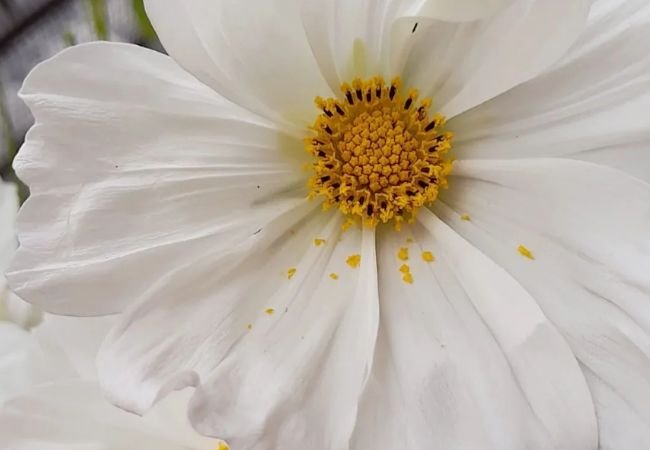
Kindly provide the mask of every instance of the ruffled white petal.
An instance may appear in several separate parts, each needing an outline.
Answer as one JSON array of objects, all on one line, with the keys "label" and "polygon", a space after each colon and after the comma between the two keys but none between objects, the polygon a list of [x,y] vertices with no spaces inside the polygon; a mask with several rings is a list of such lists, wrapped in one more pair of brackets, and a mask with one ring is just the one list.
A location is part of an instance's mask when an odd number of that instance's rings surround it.
[{"label": "ruffled white petal", "polygon": [[[122,324],[108,339],[99,357],[101,380],[119,406],[141,413],[169,391],[191,385],[198,387],[191,405],[191,419],[198,430],[205,434],[225,439],[235,448],[273,449],[278,448],[341,448],[352,432],[357,404],[371,364],[378,320],[374,236],[368,231],[362,240],[359,231],[347,231],[339,243],[341,216],[337,213],[330,214],[328,222],[319,210],[292,233],[282,220],[256,235],[261,243],[254,249],[199,261],[152,288],[150,296],[137,307],[126,313]],[[361,254],[361,268],[353,269],[345,263],[352,254]],[[312,240],[317,237],[325,239],[327,244],[315,246]],[[296,268],[295,274],[288,280],[289,268]],[[330,278],[331,272],[339,275],[337,280]]]},{"label": "ruffled white petal", "polygon": [[275,0],[244,2],[237,0],[201,0],[189,3],[185,0],[146,0],[147,12],[165,48],[175,60],[202,81],[230,100],[251,110],[284,123],[289,122],[296,123],[298,131],[313,121],[317,111],[312,102],[317,95],[328,97],[332,95],[319,70],[306,38],[296,0]]},{"label": "ruffled white petal", "polygon": [[646,116],[650,106],[650,4],[644,0],[601,0],[596,2],[586,30],[571,52],[549,72],[451,121],[449,125],[456,133],[454,151],[459,159],[521,158],[567,156],[601,163],[621,169],[650,181],[650,126]]},{"label": "ruffled white petal", "polygon": [[[557,326],[586,370],[590,381],[597,378],[594,388],[595,403],[600,420],[601,442],[614,442],[621,433],[639,436],[640,442],[648,438],[650,417],[650,284],[647,277],[650,264],[650,186],[622,172],[589,163],[567,160],[532,159],[504,161],[463,161],[458,163],[449,184],[453,186],[437,205],[436,212],[462,235],[511,273],[533,296],[549,319]],[[603,422],[612,409],[627,405],[620,413],[638,418],[629,422],[620,421]],[[523,257],[516,249],[522,244],[532,252],[534,260]],[[601,416],[599,409],[604,401],[608,410]],[[471,221],[460,220],[460,214],[470,214]],[[646,424],[644,428],[631,428],[636,425]]]},{"label": "ruffled white petal", "polygon": [[128,413],[116,408],[106,401],[100,389],[93,383],[76,380],[41,385],[11,400],[0,409],[0,448],[30,450],[91,450],[132,448],[166,450],[213,450],[218,447],[216,441],[198,436],[192,430],[183,413],[182,404],[161,405],[153,415],[143,418]]},{"label": "ruffled white petal", "polygon": [[305,174],[301,171],[302,143],[277,130],[272,124],[230,103],[186,73],[167,56],[135,46],[105,43],[76,46],[40,65],[28,76],[21,94],[37,119],[15,161],[16,172],[31,187],[32,197],[24,204],[18,219],[20,247],[7,277],[22,298],[59,314],[90,315],[118,312],[143,294],[157,280],[213,250],[250,237],[293,195],[287,190],[302,185]]},{"label": "ruffled white petal", "polygon": [[422,95],[433,97],[436,109],[451,118],[537,76],[563,56],[583,31],[592,0],[517,0],[494,15],[481,21],[464,24],[447,23],[418,17],[399,22],[394,26],[391,44],[392,73],[402,73],[406,84],[419,89]]},{"label": "ruffled white petal", "polygon": [[[381,318],[375,363],[359,416],[353,448],[357,450],[421,448],[453,450],[480,450],[487,449],[514,450],[577,449],[592,450],[597,446],[597,429],[593,406],[583,375],[567,344],[546,318],[528,293],[504,271],[429,212],[423,210],[418,217],[420,225],[412,227],[416,244],[405,244],[408,235],[388,233],[380,238],[379,267]],[[409,265],[414,284],[402,282],[397,255],[399,247],[410,247]],[[422,260],[421,251],[433,251],[436,262],[427,263]]]}]

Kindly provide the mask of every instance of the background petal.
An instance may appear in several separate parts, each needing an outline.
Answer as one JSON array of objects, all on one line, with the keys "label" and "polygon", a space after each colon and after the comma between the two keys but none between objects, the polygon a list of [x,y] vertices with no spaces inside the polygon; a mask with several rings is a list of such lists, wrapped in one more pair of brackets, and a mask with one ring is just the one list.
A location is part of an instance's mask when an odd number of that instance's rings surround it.
[{"label": "background petal", "polygon": [[22,95],[37,119],[14,164],[18,175],[30,186],[32,194],[21,210],[18,220],[20,247],[7,277],[20,296],[52,312],[77,315],[107,314],[120,311],[177,265],[182,265],[223,244],[233,245],[261,228],[270,212],[295,195],[288,191],[302,185],[305,175],[299,168],[304,152],[301,142],[286,135],[270,123],[230,103],[187,74],[168,57],[139,47],[119,44],[101,43],[73,47],[37,67],[26,80]]}]

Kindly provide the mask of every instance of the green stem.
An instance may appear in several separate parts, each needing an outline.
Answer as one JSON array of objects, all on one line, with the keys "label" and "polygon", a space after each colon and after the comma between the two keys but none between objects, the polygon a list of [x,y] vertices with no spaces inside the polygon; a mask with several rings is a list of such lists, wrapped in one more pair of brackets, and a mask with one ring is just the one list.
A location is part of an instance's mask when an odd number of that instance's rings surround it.
[{"label": "green stem", "polygon": [[105,0],[88,0],[89,10],[95,33],[97,38],[101,40],[108,40],[108,18],[107,16]]}]

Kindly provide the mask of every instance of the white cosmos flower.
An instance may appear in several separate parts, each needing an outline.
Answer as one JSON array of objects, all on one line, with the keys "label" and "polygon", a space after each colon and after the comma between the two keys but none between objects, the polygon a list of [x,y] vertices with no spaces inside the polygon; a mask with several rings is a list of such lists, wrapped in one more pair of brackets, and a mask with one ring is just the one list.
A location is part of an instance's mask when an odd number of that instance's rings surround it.
[{"label": "white cosmos flower", "polygon": [[40,319],[40,313],[33,307],[19,298],[10,291],[3,273],[9,264],[17,246],[14,226],[18,209],[18,198],[16,186],[12,183],[3,182],[0,177],[0,321],[8,321],[13,322],[25,328],[31,327],[37,324]]},{"label": "white cosmos flower", "polygon": [[[33,192],[19,215],[20,248],[7,277],[19,295],[51,312],[72,315],[119,314],[119,322],[108,335],[98,357],[100,378],[113,403],[141,414],[173,390],[196,386],[188,414],[199,432],[228,440],[234,449],[395,450],[399,449],[490,450],[636,450],[650,447],[650,165],[648,112],[650,105],[650,4],[645,0],[327,0],[195,0],[147,1],[148,13],[170,57],[131,45],[99,43],[70,48],[34,69],[21,92],[37,119],[14,166]],[[368,210],[369,175],[387,168],[374,193]],[[391,224],[372,226],[379,219],[411,218],[396,232]],[[349,217],[362,217],[367,224],[342,230]],[[323,199],[335,207],[322,212]]]},{"label": "white cosmos flower", "polygon": [[94,366],[94,357],[100,342],[98,331],[105,331],[112,320],[101,319],[87,320],[46,316],[43,324],[30,333],[12,324],[0,324],[0,417],[0,448],[15,450],[70,450],[116,450],[136,448],[142,450],[222,450],[228,448],[218,441],[200,436],[193,431],[185,414],[187,395],[179,393],[170,397],[158,405],[143,418],[116,408],[105,399],[96,379],[95,370],[88,370]]}]

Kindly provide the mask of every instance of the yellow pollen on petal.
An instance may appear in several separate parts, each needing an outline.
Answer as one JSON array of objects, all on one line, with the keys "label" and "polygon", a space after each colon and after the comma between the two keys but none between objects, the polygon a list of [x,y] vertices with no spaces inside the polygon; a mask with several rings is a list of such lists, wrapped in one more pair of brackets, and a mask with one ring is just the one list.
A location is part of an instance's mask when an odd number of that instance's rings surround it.
[{"label": "yellow pollen on petal", "polygon": [[518,249],[517,249],[520,254],[524,257],[531,260],[534,260],[535,258],[532,252],[528,248],[523,245],[519,245]]},{"label": "yellow pollen on petal", "polygon": [[406,243],[409,244],[413,243],[414,242],[413,238],[410,238],[410,237],[406,239]]},{"label": "yellow pollen on petal", "polygon": [[297,270],[296,268],[289,268],[287,271],[287,278],[290,279],[296,274]]},{"label": "yellow pollen on petal", "polygon": [[422,258],[425,262],[429,263],[435,261],[435,258],[431,251],[426,251],[422,252]]},{"label": "yellow pollen on petal", "polygon": [[326,239],[316,238],[314,240],[314,245],[318,247],[326,243]]},{"label": "yellow pollen on petal", "polygon": [[350,267],[354,268],[357,268],[360,264],[361,260],[361,256],[358,254],[357,254],[349,256],[346,260],[346,262]]},{"label": "yellow pollen on petal", "polygon": [[409,272],[403,274],[402,279],[405,283],[410,284],[414,283],[413,282],[413,277],[411,273]]},{"label": "yellow pollen on petal", "polygon": [[330,278],[334,280],[338,280],[339,278],[338,274],[334,273],[331,273],[329,276]]},{"label": "yellow pollen on petal", "polygon": [[410,266],[407,264],[402,264],[400,267],[400,272],[405,273],[410,273]]},{"label": "yellow pollen on petal", "polygon": [[401,248],[400,248],[397,255],[399,259],[403,261],[407,261],[409,258],[408,248],[403,247]]},{"label": "yellow pollen on petal", "polygon": [[460,216],[461,220],[466,221],[470,221],[471,219],[470,215],[468,214],[464,214]]},{"label": "yellow pollen on petal", "polygon": [[275,309],[273,308],[267,308],[265,311],[266,314],[269,315],[273,315],[275,313]]},{"label": "yellow pollen on petal", "polygon": [[444,129],[445,116],[431,112],[431,99],[420,99],[416,89],[402,89],[402,82],[398,77],[387,84],[380,76],[364,80],[358,78],[341,86],[341,95],[337,98],[316,98],[315,103],[322,112],[311,127],[312,134],[304,140],[306,149],[316,160],[311,166],[313,173],[309,181],[309,198],[322,197],[324,209],[334,207],[353,220],[343,227],[359,222],[371,228],[381,223],[393,222],[396,230],[404,222],[409,223],[414,219],[419,209],[435,201],[441,188],[445,188],[454,163],[445,157],[451,147],[453,135]]},{"label": "yellow pollen on petal", "polygon": [[220,442],[217,446],[216,450],[230,450],[230,447],[224,442]]},{"label": "yellow pollen on petal", "polygon": [[247,326],[247,329],[250,330],[254,327],[253,326],[250,322]]}]

